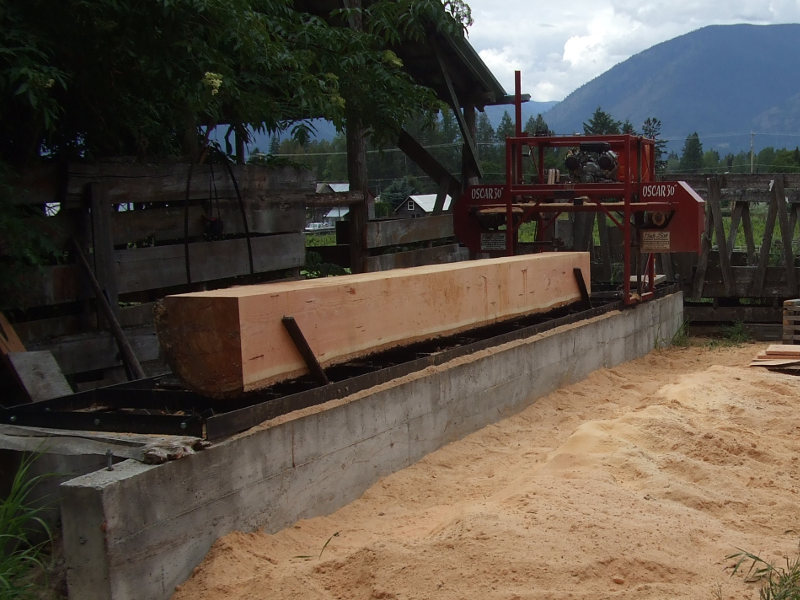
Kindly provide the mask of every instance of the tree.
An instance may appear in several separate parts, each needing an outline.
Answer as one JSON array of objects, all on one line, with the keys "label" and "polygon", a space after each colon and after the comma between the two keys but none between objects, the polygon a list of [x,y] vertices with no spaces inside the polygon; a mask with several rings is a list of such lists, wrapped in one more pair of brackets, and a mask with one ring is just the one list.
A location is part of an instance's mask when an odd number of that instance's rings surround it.
[{"label": "tree", "polygon": [[547,124],[540,113],[534,118],[532,115],[527,122],[524,131],[531,136],[550,136],[552,133]]},{"label": "tree", "polygon": [[476,125],[476,138],[478,143],[483,144],[490,144],[494,143],[496,136],[495,132],[487,115],[485,112],[481,112],[478,117]]},{"label": "tree", "polygon": [[642,135],[647,138],[651,139],[655,141],[655,154],[654,158],[656,171],[661,174],[666,168],[667,161],[665,160],[666,148],[666,140],[660,139],[662,127],[661,121],[654,117],[649,117],[643,122],[642,129]]},{"label": "tree", "polygon": [[620,133],[621,122],[614,119],[610,114],[605,112],[598,106],[589,121],[583,123],[584,134],[589,135],[618,134]]},{"label": "tree", "polygon": [[712,173],[719,170],[722,162],[718,151],[713,149],[704,151],[702,161],[702,168],[704,172]]},{"label": "tree", "polygon": [[686,137],[678,168],[683,172],[690,173],[696,173],[702,171],[703,161],[703,152],[701,143],[697,131]]},{"label": "tree", "polygon": [[[52,154],[92,156],[123,154],[157,156],[189,151],[212,124],[227,123],[241,132],[251,129],[277,131],[308,117],[326,117],[343,130],[347,114],[354,114],[377,135],[391,136],[408,118],[435,104],[433,92],[412,82],[392,48],[405,42],[423,41],[436,32],[460,37],[471,18],[468,6],[461,0],[376,0],[364,9],[340,8],[330,11],[308,2],[310,12],[298,11],[291,0],[175,0],[168,2],[125,2],[101,0],[53,3],[42,0],[3,3],[0,12],[0,113],[7,117],[0,122],[0,159],[18,163],[35,159],[43,146]],[[348,24],[356,11],[363,19],[363,28],[354,31]]]},{"label": "tree", "polygon": [[509,111],[504,111],[503,115],[496,131],[496,140],[502,143],[505,143],[506,138],[515,136],[515,126],[508,112]]},{"label": "tree", "polygon": [[637,135],[636,131],[629,119],[626,119],[621,126],[621,133],[626,134],[633,135]]}]

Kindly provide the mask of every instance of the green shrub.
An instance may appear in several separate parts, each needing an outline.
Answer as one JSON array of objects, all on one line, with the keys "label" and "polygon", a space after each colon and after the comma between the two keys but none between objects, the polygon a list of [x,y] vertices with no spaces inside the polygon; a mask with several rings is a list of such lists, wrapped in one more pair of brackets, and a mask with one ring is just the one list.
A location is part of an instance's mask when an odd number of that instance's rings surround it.
[{"label": "green shrub", "polygon": [[31,476],[31,467],[38,456],[29,454],[23,458],[15,475],[7,497],[0,502],[0,597],[9,600],[34,598],[37,593],[37,585],[31,575],[35,570],[44,571],[44,552],[51,539],[51,533],[46,523],[41,517],[45,507],[32,505],[31,494],[34,488],[45,476]]}]

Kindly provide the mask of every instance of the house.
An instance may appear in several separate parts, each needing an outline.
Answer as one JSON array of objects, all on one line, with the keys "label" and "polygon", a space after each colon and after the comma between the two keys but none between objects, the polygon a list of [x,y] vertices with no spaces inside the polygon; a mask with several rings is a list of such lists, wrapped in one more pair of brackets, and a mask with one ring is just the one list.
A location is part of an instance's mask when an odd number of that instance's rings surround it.
[{"label": "house", "polygon": [[[332,231],[335,227],[336,222],[345,218],[349,211],[348,206],[330,208],[324,207],[318,207],[312,208],[307,211],[307,221],[305,231]],[[349,183],[339,183],[317,182],[315,188],[315,193],[337,193],[348,192],[350,188]]]},{"label": "house", "polygon": [[[424,216],[432,213],[436,202],[437,194],[424,194],[420,195],[410,195],[394,210],[394,214],[403,218],[414,218]],[[444,202],[443,209],[445,212],[449,209],[451,202],[451,196],[447,195]]]}]

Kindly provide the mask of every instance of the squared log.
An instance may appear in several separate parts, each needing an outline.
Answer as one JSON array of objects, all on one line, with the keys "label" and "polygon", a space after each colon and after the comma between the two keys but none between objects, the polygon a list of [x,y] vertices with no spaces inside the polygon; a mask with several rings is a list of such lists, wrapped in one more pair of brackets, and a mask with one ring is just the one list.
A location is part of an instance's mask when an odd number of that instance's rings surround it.
[{"label": "squared log", "polygon": [[165,297],[156,309],[156,325],[162,349],[172,369],[189,388],[212,397],[230,397],[308,372],[304,361],[282,324],[282,317],[294,317],[320,364],[324,367],[397,346],[439,337],[531,313],[547,311],[580,300],[581,295],[572,270],[579,267],[589,282],[590,257],[588,253],[562,252],[480,260],[310,280],[272,283]]}]

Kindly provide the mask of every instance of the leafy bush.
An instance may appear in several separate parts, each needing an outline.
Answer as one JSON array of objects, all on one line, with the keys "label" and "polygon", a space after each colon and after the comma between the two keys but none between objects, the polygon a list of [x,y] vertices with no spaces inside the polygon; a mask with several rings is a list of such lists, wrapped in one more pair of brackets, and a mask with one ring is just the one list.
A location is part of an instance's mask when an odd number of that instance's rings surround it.
[{"label": "leafy bush", "polygon": [[[46,475],[31,476],[31,467],[36,459],[36,455],[29,455],[22,460],[13,480],[8,496],[0,502],[0,597],[9,600],[34,598],[37,593],[37,585],[31,575],[34,570],[44,570],[44,552],[51,539],[51,533],[41,514],[45,509],[40,506],[34,506],[31,501],[31,491]],[[44,531],[44,540],[40,533]]]}]

